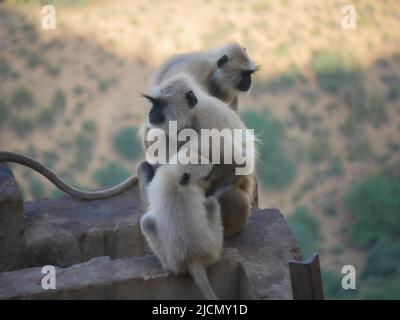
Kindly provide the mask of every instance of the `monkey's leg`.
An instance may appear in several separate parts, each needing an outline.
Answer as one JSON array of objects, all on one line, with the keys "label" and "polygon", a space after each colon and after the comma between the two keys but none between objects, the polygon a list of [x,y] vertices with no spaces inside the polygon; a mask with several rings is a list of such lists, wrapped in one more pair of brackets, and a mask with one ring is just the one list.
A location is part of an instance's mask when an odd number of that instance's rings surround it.
[{"label": "monkey's leg", "polygon": [[218,260],[223,248],[223,244],[224,232],[222,223],[221,218],[221,207],[217,197],[213,196],[209,196],[206,200],[205,205],[208,222],[210,228],[212,232],[214,240],[213,241],[216,255],[211,259],[210,263],[214,263],[217,259]]},{"label": "monkey's leg", "polygon": [[224,228],[224,237],[226,238],[242,232],[247,226],[248,221],[251,211],[250,207],[251,207],[249,196],[246,192],[234,185],[229,185],[217,190],[216,195],[220,203],[221,207],[221,213],[222,221]]},{"label": "monkey's leg", "polygon": [[142,161],[138,167],[138,178],[139,188],[141,207],[144,212],[147,211],[149,204],[147,192],[147,187],[150,182],[154,176],[155,172],[155,171],[152,165],[146,161]]},{"label": "monkey's leg", "polygon": [[158,238],[157,227],[154,218],[150,216],[145,214],[141,219],[140,221],[140,225],[141,229],[147,240],[149,245],[153,251],[155,255],[159,256],[160,249],[161,243],[159,237]]}]

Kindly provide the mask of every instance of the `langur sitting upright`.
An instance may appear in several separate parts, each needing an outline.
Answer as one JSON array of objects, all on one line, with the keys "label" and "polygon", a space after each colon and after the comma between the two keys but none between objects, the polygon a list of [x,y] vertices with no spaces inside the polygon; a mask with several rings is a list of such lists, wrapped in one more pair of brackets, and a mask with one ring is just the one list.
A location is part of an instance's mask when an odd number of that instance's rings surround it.
[{"label": "langur sitting upright", "polygon": [[[247,128],[236,113],[220,100],[206,93],[189,74],[177,74],[158,86],[154,86],[145,96],[149,101],[151,105],[146,123],[140,130],[146,151],[152,143],[145,138],[152,128],[156,128],[164,131],[168,135],[170,121],[176,121],[178,132],[184,129],[190,128],[196,131],[199,137],[205,134],[202,129],[215,129],[217,134],[223,130],[231,130],[240,129],[245,133]],[[215,164],[204,186],[207,196],[216,195],[221,205],[222,216],[226,237],[239,233],[246,227],[251,210],[251,202],[254,197],[254,181],[255,150],[246,155],[252,171],[242,175],[237,175],[236,170],[239,166],[234,158],[229,164],[225,162],[225,152],[232,147],[224,142],[219,147],[220,160],[219,164]],[[138,174],[141,184],[142,195],[147,185],[154,175],[154,168],[145,162],[140,165]],[[209,151],[209,161],[213,161],[213,149]],[[155,194],[149,194],[142,197],[150,199]],[[167,135],[167,142],[171,139]],[[143,206],[146,210],[147,203]],[[211,133],[210,139],[214,138]]]},{"label": "langur sitting upright", "polygon": [[216,300],[217,298],[208,280],[205,268],[217,262],[220,258],[223,246],[223,230],[220,213],[220,205],[215,197],[206,198],[203,191],[197,183],[208,175],[212,167],[211,165],[201,165],[165,164],[157,169],[154,177],[148,187],[148,194],[153,195],[149,199],[149,206],[148,210],[141,219],[140,223],[141,229],[150,247],[161,263],[165,270],[175,273],[175,274],[189,271],[206,299]]}]

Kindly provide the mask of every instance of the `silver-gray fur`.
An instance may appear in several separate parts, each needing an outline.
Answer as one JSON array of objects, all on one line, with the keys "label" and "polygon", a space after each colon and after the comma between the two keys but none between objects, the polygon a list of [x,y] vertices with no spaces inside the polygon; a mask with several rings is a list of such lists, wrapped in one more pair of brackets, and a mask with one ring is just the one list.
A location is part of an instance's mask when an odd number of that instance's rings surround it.
[{"label": "silver-gray fur", "polygon": [[[248,91],[251,84],[251,74],[257,70],[258,68],[250,58],[245,49],[236,43],[232,43],[218,48],[207,51],[200,51],[176,55],[169,59],[158,69],[150,83],[149,88],[156,86],[175,75],[182,72],[189,73],[203,88],[207,92],[211,95],[227,103],[233,110],[238,111],[238,93]],[[243,77],[247,78],[243,82]]]}]

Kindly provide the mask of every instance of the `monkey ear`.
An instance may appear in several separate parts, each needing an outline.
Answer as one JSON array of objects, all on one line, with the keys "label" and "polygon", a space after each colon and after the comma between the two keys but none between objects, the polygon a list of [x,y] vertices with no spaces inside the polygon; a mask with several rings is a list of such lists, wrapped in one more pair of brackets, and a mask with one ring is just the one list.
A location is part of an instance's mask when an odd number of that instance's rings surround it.
[{"label": "monkey ear", "polygon": [[160,103],[160,100],[156,98],[150,96],[143,93],[141,93],[142,96],[148,100],[154,105],[156,105]]},{"label": "monkey ear", "polygon": [[181,178],[180,183],[182,185],[188,185],[190,180],[190,174],[188,173],[184,173]]},{"label": "monkey ear", "polygon": [[196,96],[195,95],[192,90],[185,92],[185,97],[189,108],[193,108],[198,102],[198,100]]},{"label": "monkey ear", "polygon": [[217,62],[218,69],[219,68],[221,68],[228,60],[228,59],[227,55],[223,55]]}]

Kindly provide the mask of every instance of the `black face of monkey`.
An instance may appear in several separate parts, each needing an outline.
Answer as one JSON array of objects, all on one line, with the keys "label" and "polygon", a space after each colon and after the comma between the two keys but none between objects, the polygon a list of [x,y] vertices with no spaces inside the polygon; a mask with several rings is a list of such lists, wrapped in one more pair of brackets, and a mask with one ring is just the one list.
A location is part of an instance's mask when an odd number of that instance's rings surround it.
[{"label": "black face of monkey", "polygon": [[180,183],[182,185],[188,185],[190,181],[190,174],[188,173],[184,173],[181,178]]},{"label": "black face of monkey", "polygon": [[[170,103],[173,107],[175,101],[169,101],[159,98],[152,97],[148,95],[142,94],[142,96],[149,100],[153,104],[149,112],[148,116],[150,124],[155,125],[159,125],[163,124],[166,120],[166,114],[168,115],[167,109]],[[189,109],[193,108],[198,102],[197,98],[191,89],[185,93],[184,95],[185,103]],[[174,120],[173,118],[168,120]]]},{"label": "black face of monkey", "polygon": [[153,100],[155,101],[152,101],[153,104],[150,110],[149,115],[149,122],[154,125],[157,125],[162,123],[165,121],[165,117],[163,113],[163,110],[165,106],[165,104],[162,100],[156,99]]},{"label": "black face of monkey", "polygon": [[241,72],[241,78],[239,82],[236,87],[238,90],[243,91],[248,91],[251,85],[251,80],[252,82],[251,76],[254,71],[255,70],[246,70]]}]

